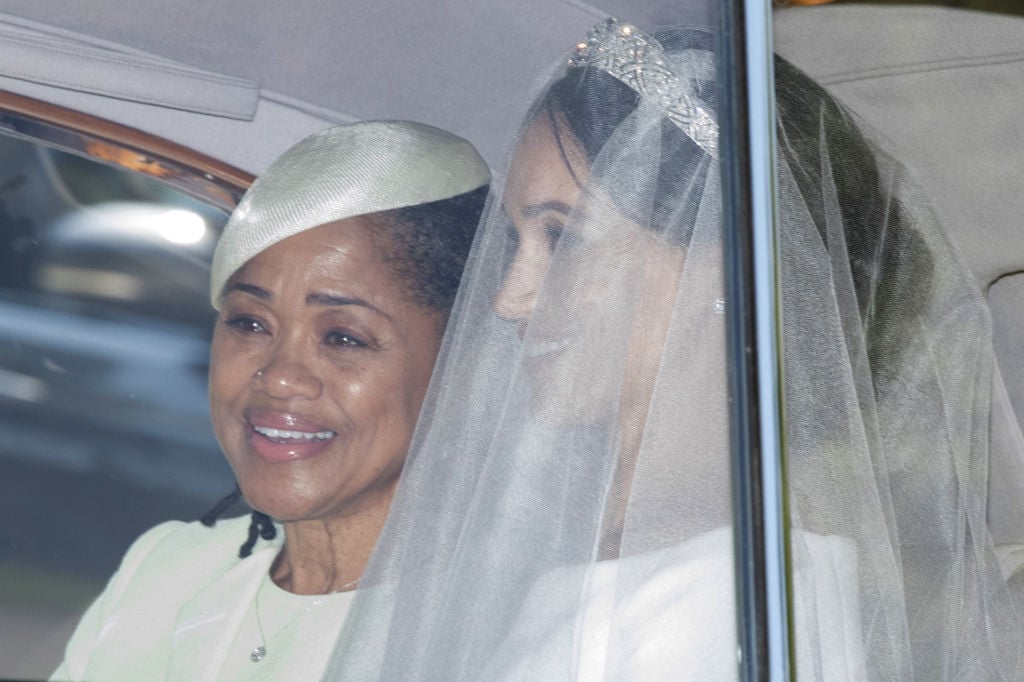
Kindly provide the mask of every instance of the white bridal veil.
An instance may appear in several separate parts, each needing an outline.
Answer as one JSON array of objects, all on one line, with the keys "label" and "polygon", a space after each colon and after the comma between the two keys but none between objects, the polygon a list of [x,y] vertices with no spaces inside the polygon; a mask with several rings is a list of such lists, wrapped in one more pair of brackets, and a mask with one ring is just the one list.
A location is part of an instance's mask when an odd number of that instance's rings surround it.
[{"label": "white bridal veil", "polygon": [[[672,28],[648,38],[631,26],[611,21],[595,27],[542,90],[509,148],[509,169],[495,188],[481,225],[394,506],[334,654],[328,679],[389,680],[729,679],[737,675],[729,468],[721,209],[713,38],[703,31]],[[1018,679],[1024,632],[1008,585],[1014,537],[992,537],[989,514],[1017,514],[1016,509],[989,510],[987,491],[997,462],[1024,454],[1017,424],[1010,419],[991,347],[987,310],[973,280],[897,162],[878,149],[848,113],[799,71],[778,60],[780,258],[784,341],[787,477],[796,667],[800,680]]]}]

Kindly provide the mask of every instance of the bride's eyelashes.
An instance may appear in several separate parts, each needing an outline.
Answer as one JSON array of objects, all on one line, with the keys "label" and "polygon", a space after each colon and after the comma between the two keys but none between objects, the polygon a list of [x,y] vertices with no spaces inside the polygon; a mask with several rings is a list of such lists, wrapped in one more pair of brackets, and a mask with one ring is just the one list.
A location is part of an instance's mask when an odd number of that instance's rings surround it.
[{"label": "bride's eyelashes", "polygon": [[502,281],[506,277],[519,250],[520,243],[520,239],[518,231],[510,220],[506,226],[506,232],[502,260]]},{"label": "bride's eyelashes", "polygon": [[574,248],[582,244],[583,238],[571,229],[566,229],[565,224],[557,221],[552,221],[544,224],[545,235],[548,241],[549,249],[553,254],[556,247],[563,250]]},{"label": "bride's eyelashes", "polygon": [[553,252],[564,234],[564,225],[554,221],[550,221],[544,224],[545,237],[547,238],[549,250]]}]

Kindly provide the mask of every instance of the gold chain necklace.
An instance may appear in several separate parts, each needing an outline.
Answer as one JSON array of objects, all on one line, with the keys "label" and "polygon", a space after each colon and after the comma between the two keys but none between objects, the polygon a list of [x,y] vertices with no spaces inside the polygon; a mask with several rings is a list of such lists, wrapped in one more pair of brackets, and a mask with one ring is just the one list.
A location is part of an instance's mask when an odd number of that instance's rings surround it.
[{"label": "gold chain necklace", "polygon": [[[319,596],[275,632],[271,637],[276,637],[291,627],[301,617],[313,609],[319,607],[331,596],[355,588],[360,581],[360,577],[327,594]],[[260,644],[253,648],[249,655],[250,662],[258,663],[266,658],[268,639],[265,634],[260,614],[259,598],[266,581],[262,581],[257,591],[254,602],[256,621],[260,636]]]}]

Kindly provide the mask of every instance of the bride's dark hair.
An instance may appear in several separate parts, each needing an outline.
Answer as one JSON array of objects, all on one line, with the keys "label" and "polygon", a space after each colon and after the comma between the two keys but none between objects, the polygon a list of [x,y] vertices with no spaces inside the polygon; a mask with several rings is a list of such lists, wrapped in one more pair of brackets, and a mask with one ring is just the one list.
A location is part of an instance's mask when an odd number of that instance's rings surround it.
[{"label": "bride's dark hair", "polygon": [[[824,244],[828,246],[825,188],[834,186],[842,216],[843,232],[876,392],[881,394],[915,328],[918,315],[929,295],[933,264],[929,250],[896,200],[888,193],[879,166],[879,152],[869,144],[847,110],[816,82],[783,58],[775,56],[775,73],[779,147]],[[546,117],[554,131],[567,166],[572,169],[571,159],[582,155],[588,165],[593,163],[616,130],[637,108],[641,100],[635,90],[598,68],[576,67],[552,84],[530,118]],[[646,205],[654,209],[639,222],[659,234],[672,225],[676,234],[687,235],[701,197],[693,196],[679,212],[679,198],[690,186],[703,187],[709,167],[707,153],[666,117],[661,122],[661,150],[655,182]],[[654,34],[668,54],[689,49],[712,51],[712,35],[698,29],[678,28]],[[713,110],[717,104],[715,81],[695,82],[698,97]],[[609,188],[609,194],[629,218],[636,204],[621,188]],[[830,168],[822,169],[822,158],[830,159]],[[779,216],[784,227],[787,215]]]}]

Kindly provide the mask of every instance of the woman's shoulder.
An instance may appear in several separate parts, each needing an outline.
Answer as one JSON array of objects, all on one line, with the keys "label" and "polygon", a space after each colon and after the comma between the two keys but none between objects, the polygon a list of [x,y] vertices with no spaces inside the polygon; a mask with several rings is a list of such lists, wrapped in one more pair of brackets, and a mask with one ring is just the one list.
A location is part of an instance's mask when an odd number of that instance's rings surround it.
[{"label": "woman's shoulder", "polygon": [[[127,550],[117,571],[109,582],[102,597],[108,605],[118,604],[126,591],[137,589],[139,585],[151,585],[155,588],[166,582],[168,574],[174,576],[174,585],[202,584],[229,570],[239,561],[238,548],[246,537],[247,517],[220,520],[214,527],[207,527],[198,522],[167,521],[150,528],[137,538]],[[168,588],[165,583],[160,592],[165,593]]]},{"label": "woman's shoulder", "polygon": [[171,648],[180,636],[179,619],[203,621],[194,613],[213,610],[220,613],[232,607],[230,595],[257,583],[281,543],[280,539],[262,543],[249,559],[239,559],[239,547],[246,538],[248,518],[219,520],[213,528],[195,522],[168,521],[149,529],[136,539],[125,554],[117,571],[83,617],[67,647],[64,663],[53,679],[105,679],[110,671],[134,671],[139,674],[119,674],[120,679],[152,679],[153,665],[165,665]]},{"label": "woman's shoulder", "polygon": [[122,571],[145,563],[155,555],[183,558],[183,555],[213,554],[227,558],[237,559],[237,546],[241,545],[246,536],[248,517],[219,520],[212,528],[197,522],[167,521],[150,528],[137,538],[128,549],[121,564]]}]

